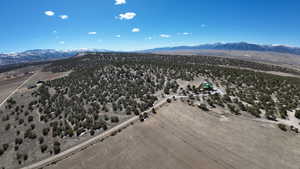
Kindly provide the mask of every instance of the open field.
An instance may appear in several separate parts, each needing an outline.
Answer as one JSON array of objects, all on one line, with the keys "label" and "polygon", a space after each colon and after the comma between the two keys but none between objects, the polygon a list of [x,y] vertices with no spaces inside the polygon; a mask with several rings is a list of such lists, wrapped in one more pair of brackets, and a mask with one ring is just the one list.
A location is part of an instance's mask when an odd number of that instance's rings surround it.
[{"label": "open field", "polygon": [[33,85],[38,81],[41,80],[43,81],[57,79],[55,78],[60,78],[69,74],[71,72],[50,73],[52,72],[40,72],[38,67],[29,67],[31,68],[26,68],[18,69],[13,71],[2,73],[0,75],[0,94],[1,92],[0,99],[0,103],[1,103],[15,90],[19,87],[20,91],[24,91],[25,88],[26,90],[28,86]]},{"label": "open field", "polygon": [[143,123],[138,123],[111,137],[74,155],[67,159],[46,168],[53,169],[58,169],[62,168],[77,169],[95,168],[100,169],[135,169],[146,168],[151,169],[158,168],[163,169],[167,168],[174,169],[196,168],[211,169],[230,169],[234,168],[239,169],[299,169],[300,163],[300,144],[299,137],[289,133],[284,133],[271,124],[258,122],[233,116],[224,117],[215,112],[204,112],[195,107],[188,106],[184,103],[177,101],[177,103],[168,105],[160,109],[156,115]]},{"label": "open field", "polygon": [[24,76],[20,78],[15,79],[3,80],[0,81],[0,94],[1,92],[0,99],[0,103],[2,103],[7,96],[9,96],[12,91],[13,91],[27,79],[32,75],[26,75],[28,76]]},{"label": "open field", "polygon": [[[0,99],[0,103],[1,103],[15,90],[19,87],[23,87],[21,85],[26,82],[26,80],[30,78],[36,71],[40,69],[40,67],[38,66],[29,66],[27,67],[21,68],[12,70],[7,72],[0,73],[0,94],[1,92]],[[25,87],[26,84],[24,84]]]},{"label": "open field", "polygon": [[291,54],[272,52],[248,51],[228,50],[180,50],[176,51],[168,51],[156,52],[154,53],[165,54],[188,55],[196,55],[211,56],[215,56],[227,58],[241,59],[243,60],[260,62],[261,63],[265,63],[276,64],[290,68],[293,68],[299,70],[300,68],[300,56]]},{"label": "open field", "polygon": [[291,73],[287,73],[276,71],[265,71],[257,70],[249,68],[245,68],[232,66],[223,66],[229,68],[241,69],[246,70],[250,70],[255,72],[259,72],[271,74],[279,76],[288,77],[295,77],[300,78],[300,76],[298,75],[296,75]]}]

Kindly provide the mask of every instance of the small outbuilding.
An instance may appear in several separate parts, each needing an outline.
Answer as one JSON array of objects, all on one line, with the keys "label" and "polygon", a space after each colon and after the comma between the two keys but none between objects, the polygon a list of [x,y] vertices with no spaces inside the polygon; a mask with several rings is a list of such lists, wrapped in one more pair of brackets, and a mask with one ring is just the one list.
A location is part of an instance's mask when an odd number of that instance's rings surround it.
[{"label": "small outbuilding", "polygon": [[210,91],[214,90],[213,84],[209,82],[206,81],[201,84],[201,88],[205,90]]}]

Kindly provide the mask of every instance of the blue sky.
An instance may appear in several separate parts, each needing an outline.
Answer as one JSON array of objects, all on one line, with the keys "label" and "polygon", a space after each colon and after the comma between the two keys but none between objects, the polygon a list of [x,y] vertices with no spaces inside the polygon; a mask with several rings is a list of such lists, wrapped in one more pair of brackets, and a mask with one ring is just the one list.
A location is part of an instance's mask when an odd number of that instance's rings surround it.
[{"label": "blue sky", "polygon": [[282,44],[294,46],[300,46],[300,0],[116,0],[82,0],[0,0],[0,52],[8,52],[21,51],[31,49],[66,49],[89,48],[109,49],[118,50],[130,50],[143,49],[166,46],[189,45],[220,42],[237,42],[244,41],[253,43],[268,44]]}]

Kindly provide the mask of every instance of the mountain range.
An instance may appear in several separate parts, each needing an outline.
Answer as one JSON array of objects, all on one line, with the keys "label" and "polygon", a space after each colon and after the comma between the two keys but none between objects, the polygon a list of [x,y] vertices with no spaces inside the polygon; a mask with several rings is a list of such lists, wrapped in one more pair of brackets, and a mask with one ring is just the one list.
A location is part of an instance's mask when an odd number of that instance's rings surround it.
[{"label": "mountain range", "polygon": [[[157,48],[139,51],[132,51],[135,52],[148,53],[167,52],[165,51],[172,52],[188,50],[214,50],[219,51],[217,50],[224,51],[248,51],[269,52],[273,52],[287,54],[300,55],[300,48],[296,47],[292,47],[283,45],[264,45],[254,44],[243,42],[237,43],[224,43],[206,44],[194,46],[183,46],[169,47]],[[51,60],[66,58],[75,56],[81,53],[94,52],[114,52],[110,50],[100,49],[87,49],[65,50],[43,49],[37,49],[35,50],[29,50],[24,52],[5,54],[0,54],[0,65],[6,65],[10,64],[31,62]]]},{"label": "mountain range", "polygon": [[254,44],[243,42],[239,42],[241,43],[224,43],[206,44],[194,46],[184,46],[168,47],[158,48],[146,50],[143,52],[149,52],[168,51],[188,50],[231,50],[248,51],[252,51],[269,52],[273,52],[284,53],[300,55],[300,48],[296,47],[292,47],[283,45],[264,45]]},{"label": "mountain range", "polygon": [[23,52],[15,53],[4,54],[0,54],[0,65],[4,65],[20,63],[32,62],[43,61],[61,59],[75,56],[81,53],[94,52],[110,52],[109,50],[101,49],[83,49],[67,50],[63,50],[45,49],[37,49],[33,50],[28,50]]}]

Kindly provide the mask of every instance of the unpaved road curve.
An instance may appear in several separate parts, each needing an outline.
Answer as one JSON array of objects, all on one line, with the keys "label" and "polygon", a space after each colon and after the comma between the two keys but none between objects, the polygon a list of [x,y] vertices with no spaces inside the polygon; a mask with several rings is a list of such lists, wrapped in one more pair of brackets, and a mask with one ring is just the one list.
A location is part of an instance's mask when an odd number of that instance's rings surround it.
[{"label": "unpaved road curve", "polygon": [[[110,129],[105,132],[86,141],[73,147],[62,152],[54,156],[48,158],[39,162],[33,164],[22,168],[23,169],[33,169],[42,168],[51,164],[57,162],[66,158],[73,154],[82,150],[86,148],[91,145],[92,145],[105,138],[110,136],[111,135],[115,132],[128,126],[132,123],[140,119],[139,118],[138,116],[134,116],[128,120]],[[162,106],[163,105],[167,102],[167,99],[170,99],[174,97],[173,94],[172,96],[168,96],[168,97],[162,100],[154,105],[153,108],[157,108]],[[151,109],[150,109],[144,112],[148,112],[152,110],[152,107]]]}]

